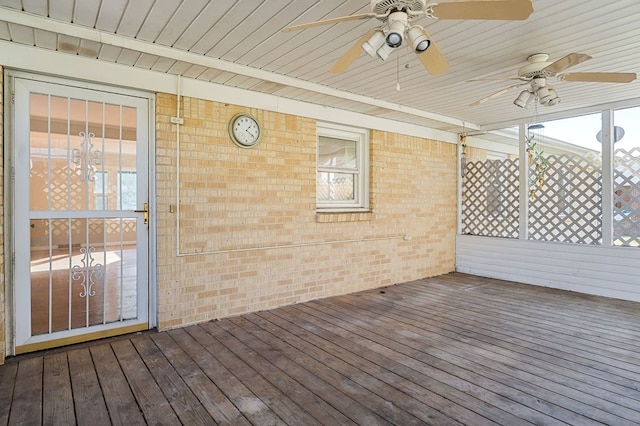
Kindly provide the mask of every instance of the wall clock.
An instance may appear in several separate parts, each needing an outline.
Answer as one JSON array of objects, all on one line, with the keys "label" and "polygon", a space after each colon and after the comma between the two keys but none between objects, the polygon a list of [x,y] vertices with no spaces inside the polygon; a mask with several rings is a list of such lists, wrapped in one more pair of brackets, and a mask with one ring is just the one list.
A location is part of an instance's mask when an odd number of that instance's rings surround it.
[{"label": "wall clock", "polygon": [[261,129],[257,119],[248,114],[242,113],[234,116],[229,123],[229,133],[231,138],[235,144],[242,148],[253,148],[261,141]]}]

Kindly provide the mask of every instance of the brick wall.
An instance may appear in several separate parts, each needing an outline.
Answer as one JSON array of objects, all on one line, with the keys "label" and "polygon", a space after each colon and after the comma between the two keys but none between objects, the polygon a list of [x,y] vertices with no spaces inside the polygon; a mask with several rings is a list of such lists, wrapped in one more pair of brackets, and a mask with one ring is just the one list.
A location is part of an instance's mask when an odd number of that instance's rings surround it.
[{"label": "brick wall", "polygon": [[[157,192],[159,329],[165,329],[222,317],[403,282],[454,271],[456,218],[456,145],[379,131],[370,133],[370,183],[371,213],[317,214],[315,210],[315,182],[316,122],[312,119],[188,98],[182,100],[179,161],[180,203],[176,210],[176,126],[170,123],[170,117],[176,115],[176,96],[158,94],[157,99]],[[263,129],[263,139],[255,149],[241,149],[231,142],[226,128],[231,117],[242,110],[258,117]]]}]

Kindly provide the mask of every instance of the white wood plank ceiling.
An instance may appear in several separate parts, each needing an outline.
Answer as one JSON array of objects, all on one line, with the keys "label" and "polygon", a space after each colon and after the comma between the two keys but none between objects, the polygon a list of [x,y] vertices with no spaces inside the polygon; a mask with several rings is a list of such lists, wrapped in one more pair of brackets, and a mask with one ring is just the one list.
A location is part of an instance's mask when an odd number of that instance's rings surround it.
[{"label": "white wood plank ceiling", "polygon": [[[449,71],[441,75],[429,75],[411,51],[402,47],[386,62],[372,59],[363,53],[344,74],[332,74],[327,71],[362,35],[379,24],[376,19],[352,21],[287,33],[280,31],[290,25],[369,11],[368,0],[27,0],[0,0],[0,39],[74,55],[198,79],[275,95],[448,130],[459,130],[461,124],[490,129],[532,120],[534,109],[519,109],[512,103],[521,89],[517,89],[473,108],[469,104],[515,83],[511,81],[466,82],[470,79],[489,77],[514,77],[529,55],[540,52],[548,53],[553,61],[573,52],[587,53],[594,58],[572,68],[576,72],[638,72],[640,67],[640,4],[637,0],[533,0],[535,12],[525,21],[419,20],[451,64]],[[640,104],[640,79],[628,84],[552,82],[562,100],[556,107],[538,107],[537,115],[570,115],[607,104]]]}]

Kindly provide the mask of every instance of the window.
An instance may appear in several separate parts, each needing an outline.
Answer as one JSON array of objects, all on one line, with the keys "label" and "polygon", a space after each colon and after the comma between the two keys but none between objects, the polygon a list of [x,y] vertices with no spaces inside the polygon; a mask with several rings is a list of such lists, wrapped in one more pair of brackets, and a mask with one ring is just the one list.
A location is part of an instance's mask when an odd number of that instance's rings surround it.
[{"label": "window", "polygon": [[317,174],[316,191],[317,209],[327,211],[356,211],[369,210],[368,175],[368,131],[332,124],[318,124],[317,137]]},{"label": "window", "polygon": [[615,125],[614,130],[614,158],[613,195],[613,245],[620,246],[640,247],[640,128],[638,124],[640,116],[640,107],[614,110]]},{"label": "window", "polygon": [[104,171],[97,171],[94,176],[94,182],[95,208],[97,210],[104,210],[108,208],[108,172]]},{"label": "window", "polygon": [[137,200],[137,177],[135,171],[120,171],[118,174],[118,192],[117,190],[118,202],[117,200],[119,210],[136,210]]}]

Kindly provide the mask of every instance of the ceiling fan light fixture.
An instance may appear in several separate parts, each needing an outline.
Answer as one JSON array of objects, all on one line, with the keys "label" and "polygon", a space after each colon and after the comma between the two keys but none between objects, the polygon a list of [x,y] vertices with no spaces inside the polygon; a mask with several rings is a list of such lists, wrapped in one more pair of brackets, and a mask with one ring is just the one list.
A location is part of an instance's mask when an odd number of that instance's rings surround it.
[{"label": "ceiling fan light fixture", "polygon": [[552,106],[557,105],[560,101],[560,99],[557,93],[553,87],[549,86],[548,87],[549,93],[551,97],[549,100],[546,105],[548,106]]},{"label": "ceiling fan light fixture", "polygon": [[393,48],[399,47],[402,43],[404,39],[404,35],[407,25],[408,20],[406,12],[394,12],[389,15],[388,22],[388,26],[389,30],[386,36],[386,41],[387,45]]},{"label": "ceiling fan light fixture", "polygon": [[374,58],[377,56],[377,52],[385,43],[385,35],[381,30],[377,30],[369,39],[362,44],[363,49],[370,57]]},{"label": "ceiling fan light fixture", "polygon": [[547,105],[550,100],[552,99],[552,95],[547,87],[543,86],[544,87],[540,87],[537,91],[537,94],[539,99],[539,103],[542,105]]},{"label": "ceiling fan light fixture", "polygon": [[393,52],[394,48],[385,43],[376,51],[378,57],[384,61],[386,61],[391,53]]},{"label": "ceiling fan light fixture", "polygon": [[560,102],[560,98],[558,97],[554,97],[556,98],[552,98],[547,104],[547,106],[552,106],[556,105]]},{"label": "ceiling fan light fixture", "polygon": [[422,27],[418,26],[413,26],[408,30],[407,35],[413,46],[416,53],[421,53],[427,50],[431,43],[426,33]]},{"label": "ceiling fan light fixture", "polygon": [[523,90],[514,101],[513,103],[517,106],[521,108],[526,108],[527,104],[531,101],[530,100],[532,93],[527,90]]}]

